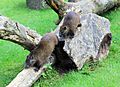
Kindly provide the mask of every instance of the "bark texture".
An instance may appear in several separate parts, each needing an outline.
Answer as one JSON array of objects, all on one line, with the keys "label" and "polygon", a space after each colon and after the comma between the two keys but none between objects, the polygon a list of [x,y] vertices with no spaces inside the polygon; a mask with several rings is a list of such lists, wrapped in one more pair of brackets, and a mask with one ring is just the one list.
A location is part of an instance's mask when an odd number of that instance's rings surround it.
[{"label": "bark texture", "polygon": [[13,81],[7,86],[5,87],[31,87],[34,82],[40,77],[42,72],[44,71],[46,67],[45,66],[43,67],[37,72],[35,72],[33,68],[25,69],[20,72],[16,77],[17,78],[13,79]]},{"label": "bark texture", "polygon": [[17,23],[19,22],[15,22],[6,17],[2,16],[0,16],[0,39],[8,40],[15,43],[20,45],[24,48],[30,51],[33,49],[34,49],[35,45],[38,44],[41,38],[41,37],[38,33],[33,30],[31,30],[27,27],[23,26],[24,25]]},{"label": "bark texture", "polygon": [[[104,12],[119,4],[120,4],[120,0],[79,0],[79,1],[75,3],[71,2],[61,2],[61,0],[46,0],[47,4],[58,14],[60,21],[64,16],[64,15],[70,11],[74,11],[81,14],[90,13],[95,13],[99,14]],[[54,4],[51,4],[52,1]]]}]

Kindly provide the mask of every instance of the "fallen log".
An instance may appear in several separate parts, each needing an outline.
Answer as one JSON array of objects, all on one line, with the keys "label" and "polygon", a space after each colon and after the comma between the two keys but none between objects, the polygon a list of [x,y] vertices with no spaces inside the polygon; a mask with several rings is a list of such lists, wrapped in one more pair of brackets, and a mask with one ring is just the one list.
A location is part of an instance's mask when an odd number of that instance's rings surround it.
[{"label": "fallen log", "polygon": [[45,66],[41,68],[39,68],[41,69],[37,72],[34,71],[34,68],[24,69],[17,75],[15,79],[13,79],[13,81],[7,86],[5,87],[31,87],[34,82],[41,76],[42,72],[45,72],[43,71],[47,68]]},{"label": "fallen log", "polygon": [[0,16],[0,39],[7,40],[15,43],[20,45],[24,48],[30,51],[33,49],[34,49],[35,45],[37,45],[41,39],[41,37],[38,33],[33,30],[28,28],[29,27],[22,26],[24,25],[17,23],[19,22],[15,22],[6,17],[2,16]]},{"label": "fallen log", "polygon": [[[79,1],[75,3],[71,2],[64,2],[64,0],[45,0],[50,7],[58,14],[60,20],[62,20],[62,19],[66,13],[68,13],[70,11],[74,11],[80,14],[93,13],[94,13],[98,14],[103,13],[107,11],[117,5],[120,5],[120,0],[77,0]],[[52,3],[54,4],[51,4]]]}]

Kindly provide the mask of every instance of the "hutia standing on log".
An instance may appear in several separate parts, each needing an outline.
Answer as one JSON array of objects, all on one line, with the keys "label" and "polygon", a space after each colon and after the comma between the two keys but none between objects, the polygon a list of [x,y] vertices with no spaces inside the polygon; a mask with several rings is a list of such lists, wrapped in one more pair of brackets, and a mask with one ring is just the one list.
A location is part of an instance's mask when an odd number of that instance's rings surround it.
[{"label": "hutia standing on log", "polygon": [[60,26],[59,36],[63,39],[67,38],[72,39],[73,38],[75,33],[77,30],[77,28],[81,26],[79,14],[72,11],[71,11],[67,13],[64,19],[62,26]]},{"label": "hutia standing on log", "polygon": [[25,68],[35,67],[35,71],[38,71],[40,68],[41,67],[45,64],[46,64],[49,58],[54,50],[55,46],[58,44],[58,40],[57,36],[53,33],[47,33],[46,35],[41,38],[41,40],[36,47],[36,49],[35,47],[27,57],[25,64]]}]

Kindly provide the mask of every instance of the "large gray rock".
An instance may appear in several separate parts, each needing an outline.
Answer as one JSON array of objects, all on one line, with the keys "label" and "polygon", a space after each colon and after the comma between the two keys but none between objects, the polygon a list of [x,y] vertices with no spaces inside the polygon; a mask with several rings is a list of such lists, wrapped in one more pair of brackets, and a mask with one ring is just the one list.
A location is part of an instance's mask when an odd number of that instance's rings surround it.
[{"label": "large gray rock", "polygon": [[74,62],[78,69],[81,69],[83,65],[87,60],[92,59],[94,60],[92,61],[100,60],[108,55],[109,51],[109,47],[111,43],[111,39],[110,24],[109,20],[103,17],[101,17],[95,14],[90,13],[88,14],[81,15],[80,20],[81,18],[82,27],[78,28],[78,30],[75,35],[73,39],[71,40],[67,39],[65,40],[64,51],[66,51],[69,56],[71,56],[70,59]]}]

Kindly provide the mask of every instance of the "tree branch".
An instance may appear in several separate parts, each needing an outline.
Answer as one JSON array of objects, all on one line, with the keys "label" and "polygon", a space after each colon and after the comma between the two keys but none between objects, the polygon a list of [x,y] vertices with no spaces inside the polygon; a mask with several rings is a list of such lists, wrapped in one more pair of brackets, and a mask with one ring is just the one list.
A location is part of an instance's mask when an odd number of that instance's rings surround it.
[{"label": "tree branch", "polygon": [[[95,13],[99,14],[104,12],[119,4],[120,4],[120,0],[79,0],[79,1],[75,3],[71,2],[61,2],[61,0],[46,0],[47,4],[58,14],[60,21],[64,16],[64,15],[70,11],[74,11],[81,14],[90,13]],[[53,3],[57,6],[57,10],[55,7],[55,6],[52,5],[51,2],[55,2]]]},{"label": "tree branch", "polygon": [[41,68],[40,69],[38,72],[35,72],[33,68],[25,69],[20,72],[16,77],[7,87],[31,87],[34,82],[40,77],[42,73],[45,69],[46,67],[45,66]]},{"label": "tree branch", "polygon": [[62,8],[66,5],[65,4],[64,0],[45,0],[48,5],[58,14],[59,18],[59,19],[63,18],[63,9],[65,8]]},{"label": "tree branch", "polygon": [[13,21],[6,17],[2,16],[0,16],[0,39],[7,40],[11,41],[12,42],[16,43],[20,45],[24,48],[30,51],[34,48],[37,43],[38,45],[39,40],[40,42],[41,37],[38,33],[32,30],[31,30],[28,28],[18,23]]}]

